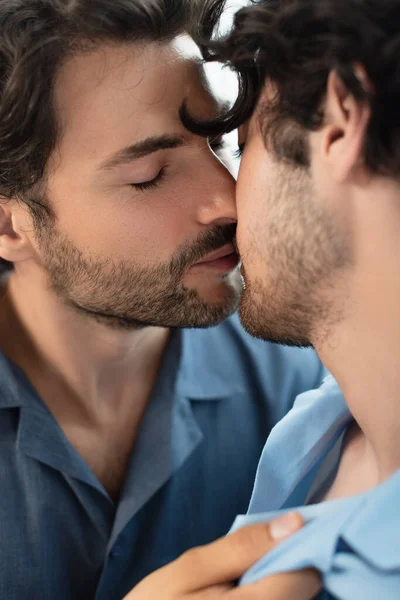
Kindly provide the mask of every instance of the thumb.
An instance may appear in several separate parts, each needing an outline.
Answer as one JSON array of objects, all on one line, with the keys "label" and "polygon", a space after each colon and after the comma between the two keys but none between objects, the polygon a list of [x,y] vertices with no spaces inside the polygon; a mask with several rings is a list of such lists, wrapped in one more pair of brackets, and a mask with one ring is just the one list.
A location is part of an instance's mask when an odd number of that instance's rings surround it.
[{"label": "thumb", "polygon": [[231,582],[239,578],[254,564],[283,540],[300,529],[304,523],[299,513],[288,513],[269,523],[264,523],[247,526],[211,544],[191,550],[176,561],[176,565],[180,572],[185,578],[182,588],[191,592],[215,585]]}]

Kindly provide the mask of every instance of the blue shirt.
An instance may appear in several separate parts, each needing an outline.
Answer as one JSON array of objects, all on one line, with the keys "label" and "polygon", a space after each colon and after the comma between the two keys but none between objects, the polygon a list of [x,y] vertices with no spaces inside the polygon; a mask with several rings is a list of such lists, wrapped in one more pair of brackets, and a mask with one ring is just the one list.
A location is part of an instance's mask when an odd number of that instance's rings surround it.
[{"label": "blue shirt", "polygon": [[292,410],[273,430],[265,446],[258,469],[248,516],[238,518],[234,525],[234,530],[250,523],[270,520],[284,512],[298,507],[306,523],[305,527],[262,559],[242,577],[241,585],[252,583],[268,575],[311,567],[317,568],[322,574],[324,590],[318,598],[341,600],[399,600],[400,593],[400,471],[383,484],[356,496],[302,507],[321,464],[353,420],[339,387],[332,377],[328,376],[320,389],[302,394],[296,401]]},{"label": "blue shirt", "polygon": [[323,376],[323,369],[314,352],[279,347],[249,338],[235,317],[218,327],[207,330],[177,330],[173,334],[131,458],[119,505],[115,504],[79,454],[69,443],[60,427],[21,371],[4,356],[0,358],[0,600],[120,600],[147,574],[173,560],[190,547],[206,543],[226,533],[235,515],[246,510],[261,450],[272,426],[288,412],[298,394],[319,384]]}]

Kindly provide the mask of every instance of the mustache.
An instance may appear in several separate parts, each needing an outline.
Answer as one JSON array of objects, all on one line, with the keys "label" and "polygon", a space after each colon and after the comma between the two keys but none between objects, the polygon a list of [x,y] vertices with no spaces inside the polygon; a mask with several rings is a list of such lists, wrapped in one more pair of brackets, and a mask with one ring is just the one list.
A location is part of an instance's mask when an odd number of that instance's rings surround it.
[{"label": "mustache", "polygon": [[170,267],[172,275],[182,275],[186,269],[205,258],[210,253],[218,250],[228,244],[232,244],[237,251],[236,240],[237,223],[225,226],[218,226],[206,232],[195,242],[189,245],[184,245],[179,248],[171,262]]}]

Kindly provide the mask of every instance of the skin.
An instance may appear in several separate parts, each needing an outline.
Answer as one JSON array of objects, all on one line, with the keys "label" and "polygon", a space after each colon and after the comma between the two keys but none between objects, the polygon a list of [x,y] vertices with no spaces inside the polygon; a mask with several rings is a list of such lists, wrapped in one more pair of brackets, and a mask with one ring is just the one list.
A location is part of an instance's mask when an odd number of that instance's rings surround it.
[{"label": "skin", "polygon": [[[232,242],[236,226],[234,180],[208,142],[185,131],[178,116],[184,98],[192,111],[209,119],[217,108],[198,67],[198,51],[180,37],[169,43],[140,46],[107,46],[72,59],[63,66],[55,84],[55,105],[63,133],[48,166],[44,196],[55,218],[39,229],[26,207],[15,199],[0,205],[0,257],[14,263],[14,271],[3,287],[0,308],[0,338],[3,352],[22,368],[68,438],[111,495],[117,502],[131,451],[169,338],[169,327],[208,326],[221,322],[237,308],[243,282],[236,268],[196,264],[217,249]],[[260,598],[261,586],[248,589],[245,597],[233,591],[234,580],[284,536],[273,537],[260,527],[264,534],[255,538],[254,528],[200,550],[150,576],[131,598],[158,597],[168,588],[168,600],[197,597],[220,598],[230,589],[232,598]],[[273,578],[266,588],[274,599],[296,597],[303,590],[305,600],[320,586],[313,572]],[[158,135],[180,140],[174,146],[116,165],[116,158],[127,147]],[[184,579],[195,556],[203,567]],[[165,176],[158,185],[142,186],[158,177],[163,168]],[[286,535],[302,526],[297,516],[294,527],[283,530]]]},{"label": "skin", "polygon": [[[338,474],[325,499],[347,496],[364,491],[383,481],[400,468],[398,438],[400,431],[400,411],[398,397],[400,378],[397,365],[400,352],[400,321],[398,309],[400,298],[400,280],[398,269],[400,246],[400,185],[398,180],[372,173],[365,164],[363,150],[370,114],[369,106],[356,102],[337,75],[333,71],[329,76],[324,106],[325,120],[321,129],[308,134],[311,162],[310,169],[301,169],[278,160],[262,138],[259,125],[261,103],[241,133],[241,142],[245,144],[237,188],[238,221],[237,240],[242,259],[246,286],[240,311],[243,323],[251,333],[263,338],[292,345],[313,345],[343,391],[356,423],[348,429]],[[268,83],[260,102],[269,102],[275,92]],[[363,86],[369,87],[368,78],[363,68],[355,70]]]}]

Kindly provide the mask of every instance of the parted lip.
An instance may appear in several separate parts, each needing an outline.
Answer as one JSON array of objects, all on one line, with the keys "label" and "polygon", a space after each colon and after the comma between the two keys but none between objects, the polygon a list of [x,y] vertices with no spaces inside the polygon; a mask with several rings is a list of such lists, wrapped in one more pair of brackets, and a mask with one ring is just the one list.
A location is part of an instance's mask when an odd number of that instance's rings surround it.
[{"label": "parted lip", "polygon": [[201,264],[211,262],[224,257],[229,256],[235,253],[235,249],[233,245],[234,244],[227,244],[218,250],[214,252],[209,254],[204,258],[196,264]]}]

